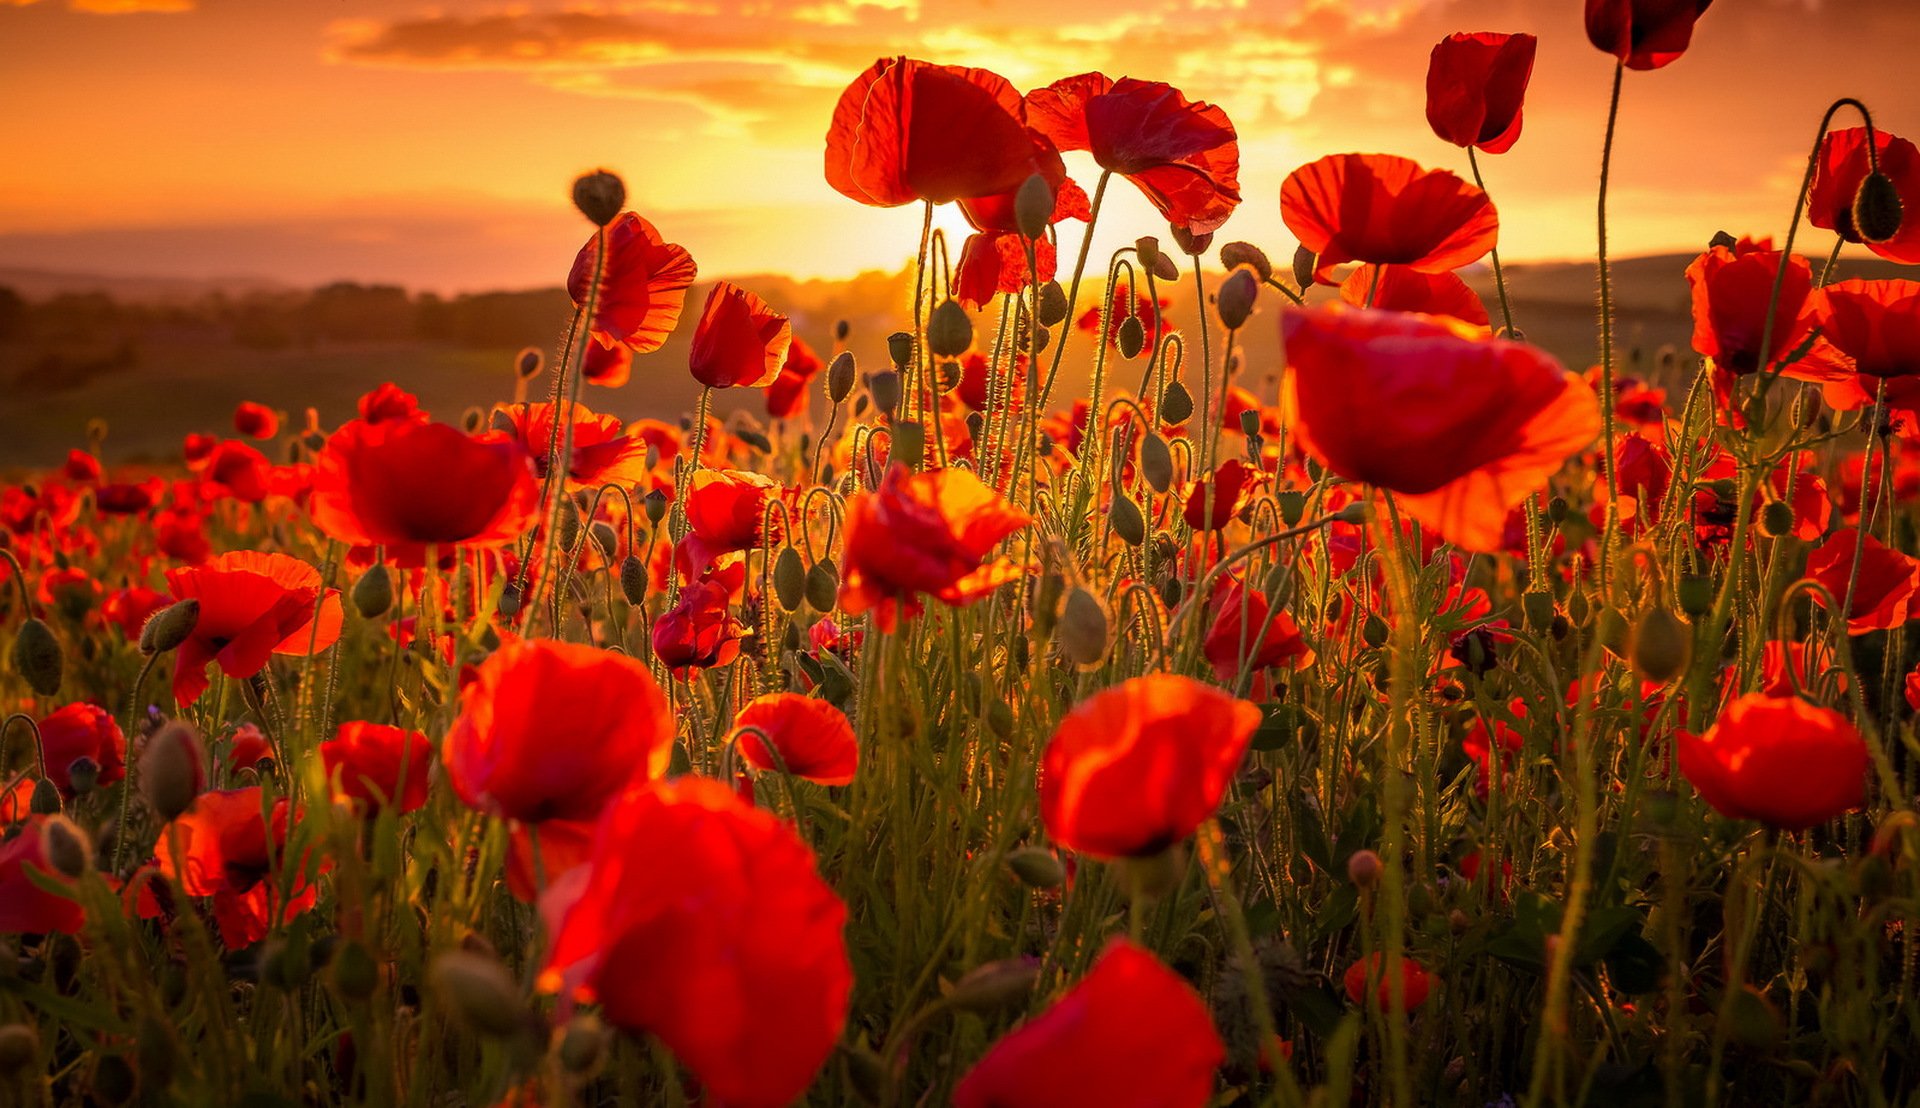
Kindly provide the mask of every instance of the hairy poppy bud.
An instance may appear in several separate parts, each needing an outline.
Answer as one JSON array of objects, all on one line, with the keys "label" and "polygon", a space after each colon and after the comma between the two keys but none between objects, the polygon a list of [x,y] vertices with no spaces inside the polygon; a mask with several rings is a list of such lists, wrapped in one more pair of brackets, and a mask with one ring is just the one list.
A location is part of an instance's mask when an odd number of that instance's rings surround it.
[{"label": "hairy poppy bud", "polygon": [[383,565],[374,565],[364,572],[353,587],[351,598],[356,609],[364,618],[372,619],[382,615],[391,608],[393,600],[393,588],[390,575]]},{"label": "hairy poppy bud", "polygon": [[1166,386],[1161,399],[1159,417],[1163,423],[1174,424],[1184,423],[1193,413],[1193,401],[1190,393],[1184,384],[1177,377]]},{"label": "hairy poppy bud", "polygon": [[1792,533],[1795,527],[1794,513],[1790,505],[1782,501],[1773,501],[1766,505],[1762,513],[1762,526],[1764,533],[1770,537],[1779,538]]},{"label": "hairy poppy bud", "polygon": [[84,755],[71,762],[68,767],[69,789],[77,797],[83,797],[90,794],[97,786],[101,767],[94,758]]},{"label": "hairy poppy bud", "polygon": [[1250,315],[1258,296],[1259,281],[1253,270],[1246,268],[1236,268],[1221,285],[1216,295],[1216,309],[1223,324],[1230,330],[1236,330],[1243,326]]},{"label": "hairy poppy bud", "polygon": [[1065,291],[1057,280],[1047,282],[1041,289],[1037,317],[1043,327],[1052,327],[1062,322],[1068,314],[1069,307]]},{"label": "hairy poppy bud", "polygon": [[1690,656],[1691,644],[1688,627],[1662,605],[1646,609],[1634,626],[1630,651],[1630,660],[1634,667],[1645,679],[1661,685],[1685,671]]},{"label": "hairy poppy bud", "polygon": [[889,357],[895,369],[903,369],[912,361],[915,345],[915,337],[911,332],[897,331],[890,334],[887,339]]},{"label": "hairy poppy bud", "polygon": [[141,793],[163,821],[170,821],[186,811],[204,788],[205,779],[199,734],[189,725],[176,720],[164,725],[148,739],[138,762],[138,783]]},{"label": "hairy poppy bud", "polygon": [[1040,965],[1036,958],[1011,958],[980,965],[960,978],[945,999],[952,1008],[984,1015],[992,1014],[1016,1004],[1029,994],[1039,975]]},{"label": "hairy poppy bud", "polygon": [[40,1046],[39,1036],[33,1027],[19,1022],[0,1026],[0,1080],[9,1080],[25,1072],[38,1061]]},{"label": "hairy poppy bud", "polygon": [[1029,846],[1012,851],[1007,859],[1010,868],[1021,883],[1031,888],[1056,888],[1064,884],[1066,877],[1065,867],[1054,852],[1040,847]]},{"label": "hairy poppy bud", "polygon": [[1137,357],[1143,350],[1146,339],[1144,326],[1139,317],[1129,315],[1122,320],[1117,332],[1117,346],[1122,356],[1129,360]]},{"label": "hairy poppy bud", "polygon": [[1109,626],[1108,617],[1098,597],[1084,587],[1076,587],[1068,592],[1056,630],[1056,635],[1068,660],[1079,666],[1097,665],[1106,655]]},{"label": "hairy poppy bud", "polygon": [[955,299],[947,298],[934,308],[927,325],[927,343],[929,351],[936,357],[953,358],[965,353],[972,344],[973,332],[972,323],[965,310]]},{"label": "hairy poppy bud", "polygon": [[823,560],[817,562],[808,570],[805,583],[805,597],[809,606],[821,613],[832,612],[837,602],[839,580],[836,568],[831,561]]},{"label": "hairy poppy bud", "polygon": [[1210,248],[1213,237],[1213,232],[1196,234],[1183,225],[1173,224],[1170,228],[1170,232],[1176,243],[1185,254],[1196,257],[1203,254]]},{"label": "hairy poppy bud", "polygon": [[143,627],[139,646],[142,654],[149,655],[174,651],[188,639],[197,625],[202,604],[197,597],[191,597],[174,603],[151,617]]},{"label": "hairy poppy bud", "polygon": [[1292,260],[1292,271],[1296,286],[1304,291],[1312,285],[1318,257],[1314,252],[1302,245],[1297,247]]},{"label": "hairy poppy bud", "polygon": [[789,611],[797,610],[804,599],[806,573],[802,558],[794,546],[785,546],[776,559],[772,574],[774,591],[782,607]]},{"label": "hairy poppy bud", "polygon": [[1522,595],[1522,606],[1525,622],[1528,628],[1537,631],[1544,631],[1550,626],[1556,614],[1556,606],[1551,592],[1533,591]]},{"label": "hairy poppy bud", "polygon": [[1136,240],[1135,246],[1136,254],[1141,266],[1148,270],[1152,271],[1161,255],[1158,237],[1152,236],[1142,236]]},{"label": "hairy poppy bud", "polygon": [[876,407],[882,412],[890,415],[896,408],[901,398],[901,381],[899,372],[888,370],[874,374],[869,381],[869,391]]},{"label": "hairy poppy bud", "polygon": [[29,618],[22,624],[13,644],[11,656],[12,666],[38,696],[50,697],[56,694],[61,684],[63,667],[63,655],[60,645],[50,627],[39,618]]},{"label": "hairy poppy bud", "polygon": [[62,807],[60,794],[57,786],[48,778],[42,777],[36,783],[31,795],[29,809],[32,814],[49,815],[60,813]]},{"label": "hairy poppy bud", "polygon": [[525,1009],[513,980],[499,962],[483,954],[462,950],[443,954],[435,960],[430,971],[430,979],[436,993],[466,1026],[481,1033],[502,1037],[512,1034],[524,1025]]},{"label": "hairy poppy bud", "polygon": [[589,533],[602,556],[610,560],[618,550],[619,540],[618,534],[609,522],[597,519],[589,529]]},{"label": "hairy poppy bud", "polygon": [[606,1056],[610,1035],[606,1025],[591,1013],[581,1013],[570,1020],[562,1031],[556,1052],[562,1068],[568,1073],[577,1076],[590,1074]]},{"label": "hairy poppy bud", "polygon": [[85,832],[65,816],[54,815],[47,818],[41,828],[42,849],[51,869],[71,879],[79,879],[93,866],[94,852],[92,842]]},{"label": "hairy poppy bud", "polygon": [[623,181],[617,176],[603,169],[577,178],[573,184],[572,197],[577,208],[596,226],[605,227],[617,218],[625,204],[626,192]]},{"label": "hairy poppy bud", "polygon": [[1173,463],[1170,449],[1166,441],[1158,434],[1150,432],[1142,439],[1139,455],[1141,471],[1152,488],[1159,493],[1165,493],[1170,487],[1173,474]]},{"label": "hairy poppy bud", "polygon": [[827,376],[827,393],[830,401],[836,405],[843,401],[852,390],[855,383],[857,371],[854,357],[851,352],[841,351],[833,360],[828,369]]},{"label": "hairy poppy bud", "polygon": [[1368,646],[1376,649],[1382,646],[1387,640],[1390,630],[1384,619],[1376,612],[1369,612],[1362,626],[1362,634],[1363,640]]},{"label": "hairy poppy bud", "polygon": [[1112,501],[1109,516],[1114,531],[1130,546],[1139,546],[1145,539],[1145,522],[1139,506],[1129,497],[1118,492]]},{"label": "hairy poppy bud", "polygon": [[1271,261],[1263,251],[1253,244],[1241,241],[1236,241],[1223,246],[1219,253],[1220,262],[1226,267],[1232,269],[1244,266],[1250,268],[1261,282],[1271,280],[1273,272]]},{"label": "hairy poppy bud", "polygon": [[647,572],[645,564],[637,554],[630,554],[623,560],[620,571],[620,585],[623,595],[629,604],[638,607],[644,603],[647,586]]},{"label": "hairy poppy bud", "polygon": [[1867,175],[1862,181],[1853,201],[1852,218],[1855,230],[1865,243],[1882,243],[1891,239],[1900,231],[1903,220],[1903,203],[1895,185],[1884,173],[1875,172]]},{"label": "hairy poppy bud", "polygon": [[1363,889],[1371,889],[1378,883],[1383,869],[1382,861],[1375,851],[1363,849],[1352,853],[1347,862],[1347,872],[1349,880],[1357,887]]},{"label": "hairy poppy bud", "polygon": [[1014,212],[1016,226],[1024,237],[1037,240],[1043,237],[1052,218],[1055,205],[1054,190],[1043,175],[1034,172],[1020,185],[1015,195]]}]

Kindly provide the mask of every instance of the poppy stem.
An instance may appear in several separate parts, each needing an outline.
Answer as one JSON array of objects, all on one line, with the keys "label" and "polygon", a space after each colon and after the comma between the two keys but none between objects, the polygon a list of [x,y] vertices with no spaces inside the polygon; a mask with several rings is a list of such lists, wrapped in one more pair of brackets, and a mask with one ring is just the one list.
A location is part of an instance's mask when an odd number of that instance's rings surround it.
[{"label": "poppy stem", "polygon": [[[1497,244],[1490,249],[1490,258],[1493,269],[1496,289],[1502,313],[1504,334],[1509,338],[1513,337],[1514,329],[1508,294],[1498,247]],[[1476,185],[1484,194],[1486,190],[1477,159],[1476,147],[1469,145],[1467,151],[1470,168]]]},{"label": "poppy stem", "polygon": [[[1862,461],[1861,500],[1855,540],[1847,586],[1838,616],[1846,627],[1844,633],[1850,637],[1852,613],[1867,537],[1888,483],[1889,473],[1874,474],[1875,446],[1882,438],[1881,425],[1885,418],[1886,378],[1878,378],[1873,407],[1869,408],[1868,439]],[[1890,442],[1881,450],[1883,464],[1890,459]]]},{"label": "poppy stem", "polygon": [[124,737],[128,743],[128,755],[125,759],[118,818],[116,824],[114,848],[110,873],[119,874],[130,813],[137,759],[132,756],[131,742],[136,730],[136,715],[140,700],[140,692],[161,654],[156,653],[148,657],[137,677],[131,692],[127,715],[128,722]]},{"label": "poppy stem", "polygon": [[[1077,308],[1077,296],[1085,267],[1089,257],[1095,227],[1112,171],[1104,170],[1098,180],[1090,207],[1089,216],[1069,287],[1065,321],[1073,321]],[[1055,383],[1066,344],[1069,328],[1063,325],[1059,342],[1055,344],[1055,352],[1044,383],[1037,397],[1028,398],[1037,408],[1044,409]],[[1107,339],[1103,333],[1099,338],[1103,343]],[[1033,326],[1039,325],[1036,317]]]},{"label": "poppy stem", "polygon": [[0,547],[0,560],[4,560],[13,569],[13,577],[18,589],[21,601],[21,612],[23,619],[30,619],[34,615],[30,595],[26,582],[26,576],[21,564],[12,552],[4,547]]},{"label": "poppy stem", "polygon": [[[1614,386],[1614,325],[1608,245],[1607,202],[1613,152],[1625,66],[1625,61],[1618,61],[1613,79],[1600,173],[1597,210],[1598,255],[1601,343],[1601,374],[1600,403],[1603,431],[1603,471],[1609,490],[1616,489]],[[1618,524],[1616,497],[1610,495],[1601,540],[1597,570],[1600,593],[1603,598],[1609,595],[1611,551]]]}]

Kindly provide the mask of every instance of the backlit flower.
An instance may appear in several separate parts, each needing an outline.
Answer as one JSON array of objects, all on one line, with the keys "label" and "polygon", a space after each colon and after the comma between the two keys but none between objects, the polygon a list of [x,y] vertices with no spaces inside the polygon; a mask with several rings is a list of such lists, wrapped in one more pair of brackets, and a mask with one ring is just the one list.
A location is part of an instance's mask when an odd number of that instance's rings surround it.
[{"label": "backlit flower", "polygon": [[1425,170],[1410,159],[1387,155],[1345,154],[1325,157],[1295,170],[1281,186],[1281,217],[1303,246],[1317,256],[1315,280],[1330,285],[1334,268],[1346,262],[1403,265],[1425,273],[1447,273],[1481,259],[1496,245],[1499,223],[1495,209],[1483,191],[1449,172]]},{"label": "backlit flower", "polygon": [[[625,424],[618,416],[595,413],[577,403],[562,409],[572,413],[572,452],[566,476],[569,487],[596,488],[607,483],[627,487],[646,484],[649,478],[648,443],[625,434]],[[496,409],[496,419],[504,418],[516,439],[531,461],[536,475],[545,478],[550,450],[565,449],[566,427],[554,427],[556,406],[551,403],[505,404]]]},{"label": "backlit flower", "polygon": [[[284,797],[273,801],[269,815],[263,815],[263,790],[257,786],[201,793],[188,810],[160,830],[155,855],[158,873],[177,880],[188,897],[210,897],[222,944],[232,951],[255,944],[290,918],[311,909],[317,900],[317,886],[307,879],[307,858],[290,858],[286,851],[291,804]],[[145,916],[156,914],[150,892],[142,887]],[[282,883],[290,884],[290,893],[282,900]]]},{"label": "backlit flower", "polygon": [[321,742],[319,749],[328,779],[335,782],[333,796],[376,810],[387,804],[400,814],[417,810],[427,802],[432,744],[418,731],[360,721],[342,723],[334,738]]},{"label": "backlit flower", "polygon": [[215,662],[228,677],[247,678],[259,673],[275,653],[302,655],[326,650],[340,635],[342,612],[337,590],[327,589],[323,601],[321,573],[305,562],[284,554],[234,550],[205,565],[172,569],[166,575],[169,590],[178,600],[199,599],[201,611],[190,635],[175,653],[173,688],[178,704],[187,705],[209,686],[205,666]]},{"label": "backlit flower", "polygon": [[[588,336],[603,346],[623,345],[633,353],[650,353],[664,344],[678,323],[686,293],[696,276],[696,265],[684,247],[666,242],[655,226],[634,212],[625,212],[605,228],[606,250],[594,319],[588,322]],[[576,306],[584,309],[592,289],[597,235],[580,249],[568,278],[568,291]]]},{"label": "backlit flower", "polygon": [[109,785],[124,779],[126,741],[113,715],[95,704],[76,702],[62,707],[39,720],[38,726],[47,775],[64,797],[70,799],[75,796],[71,776],[72,765],[81,759],[89,759],[97,769],[96,787]]},{"label": "backlit flower", "polygon": [[[1807,218],[1814,226],[1834,231],[1850,243],[1864,242],[1853,221],[1853,207],[1863,181],[1871,171],[1864,126],[1828,132],[1822,141],[1814,177],[1808,193]],[[1879,172],[1892,181],[1904,207],[1899,230],[1887,241],[1864,244],[1879,257],[1906,264],[1920,264],[1920,149],[1908,140],[1876,128],[1874,135],[1874,156]]]},{"label": "backlit flower", "polygon": [[[745,763],[763,771],[780,770],[822,785],[844,785],[852,782],[858,762],[858,748],[852,727],[844,712],[826,701],[789,693],[768,693],[748,702],[734,718],[732,736]],[[769,740],[774,753],[766,748]]]},{"label": "backlit flower", "polygon": [[897,465],[889,469],[876,490],[853,498],[846,508],[843,572],[839,601],[842,610],[855,615],[877,607],[876,618],[883,629],[892,629],[902,610],[917,611],[917,596],[925,593],[949,605],[962,606],[978,600],[1003,584],[1019,577],[1022,569],[1005,560],[985,560],[1000,541],[1031,522],[1027,515],[1000,497],[967,470],[946,468],[914,474]]},{"label": "backlit flower", "polygon": [[689,352],[690,370],[696,381],[713,388],[766,386],[775,380],[784,364],[791,339],[791,328],[787,317],[774,312],[764,300],[745,289],[724,280],[713,286],[697,325]]},{"label": "backlit flower", "polygon": [[428,546],[497,545],[520,537],[534,522],[540,493],[526,453],[512,437],[497,433],[471,436],[450,425],[409,420],[370,422],[354,420],[333,433],[316,459],[310,511],[318,527],[331,537],[352,545],[386,546],[388,557],[404,564],[420,565]]},{"label": "backlit flower", "polygon": [[1709,804],[1727,818],[1757,820],[1782,830],[1803,830],[1863,806],[1869,755],[1860,733],[1840,714],[1793,697],[1776,697],[1757,693],[1743,696],[1728,706],[1708,733],[1697,738],[1682,731],[1677,734],[1678,767]]},{"label": "backlit flower", "polygon": [[[1920,588],[1920,560],[1888,547],[1872,536],[1867,534],[1853,591],[1851,609],[1846,613],[1850,634],[1899,628],[1912,617],[1916,590]],[[1851,527],[1836,532],[1808,555],[1806,575],[1824,586],[1837,604],[1846,602],[1859,532]],[[1815,592],[1816,600],[1825,607],[1826,598]]]},{"label": "backlit flower", "polygon": [[1534,62],[1537,40],[1532,34],[1480,33],[1454,33],[1436,45],[1431,53],[1426,86],[1426,116],[1431,127],[1440,138],[1457,146],[1477,148],[1491,154],[1509,151],[1521,133],[1523,103]]},{"label": "backlit flower", "polygon": [[1660,68],[1678,59],[1689,46],[1694,24],[1710,6],[1713,0],[1585,0],[1585,25],[1590,42],[1598,49],[1617,58],[1630,69],[1649,70]]}]

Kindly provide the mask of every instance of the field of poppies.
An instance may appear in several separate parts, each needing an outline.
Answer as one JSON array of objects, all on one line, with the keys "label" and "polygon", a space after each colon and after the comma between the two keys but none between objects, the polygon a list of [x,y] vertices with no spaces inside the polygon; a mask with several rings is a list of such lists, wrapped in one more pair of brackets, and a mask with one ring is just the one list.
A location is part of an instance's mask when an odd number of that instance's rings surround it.
[{"label": "field of poppies", "polygon": [[[1780,199],[1784,240],[1702,226],[1703,252],[1673,283],[1693,297],[1693,351],[1635,370],[1615,344],[1605,236],[1613,116],[1713,25],[1708,0],[1585,0],[1587,37],[1619,62],[1599,172],[1597,365],[1570,370],[1526,341],[1503,284],[1489,307],[1456,272],[1499,256],[1482,163],[1520,141],[1531,35],[1455,34],[1432,49],[1427,119],[1462,152],[1466,177],[1381,153],[1324,157],[1278,184],[1290,244],[1223,241],[1243,194],[1230,114],[1156,81],[1084,73],[1024,94],[991,71],[888,57],[851,80],[827,126],[825,177],[854,203],[926,207],[917,284],[879,363],[855,361],[847,330],[801,337],[775,306],[730,281],[689,305],[696,261],[600,171],[573,185],[590,230],[568,280],[576,310],[559,349],[521,355],[510,399],[437,422],[398,381],[368,393],[341,427],[248,403],[164,469],[103,466],[104,424],[60,466],[0,486],[0,1105],[789,1106],[1920,1105],[1920,652],[1905,632],[1920,589],[1920,281],[1848,279],[1843,244],[1920,264],[1920,152],[1849,102],[1809,106],[1806,184]],[[1107,259],[1056,247],[1056,224],[1097,222],[1108,189],[1138,187],[1167,222]],[[686,373],[705,389],[679,424],[594,414],[593,393]],[[1246,329],[1279,328],[1286,365],[1242,364]],[[763,390],[766,417],[712,415],[715,389]],[[938,204],[958,203],[975,232],[956,247],[932,227]],[[686,366],[647,358],[681,326],[693,333]],[[1168,295],[1202,307],[1198,326],[1169,326]],[[1065,172],[1075,150],[1099,167],[1090,192]]]}]

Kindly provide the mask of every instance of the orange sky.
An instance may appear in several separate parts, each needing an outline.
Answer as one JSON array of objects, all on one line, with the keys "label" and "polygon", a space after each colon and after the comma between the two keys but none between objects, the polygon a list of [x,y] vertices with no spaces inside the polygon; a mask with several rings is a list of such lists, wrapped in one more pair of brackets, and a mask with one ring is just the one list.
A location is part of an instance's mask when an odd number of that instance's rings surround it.
[{"label": "orange sky", "polygon": [[[830,276],[900,265],[912,248],[918,211],[866,209],[832,192],[821,177],[822,138],[834,97],[874,57],[896,53],[996,69],[1025,89],[1090,68],[1171,82],[1226,109],[1242,134],[1244,203],[1221,236],[1250,239],[1284,259],[1294,245],[1277,215],[1278,186],[1291,167],[1330,151],[1390,151],[1465,173],[1464,153],[1433,138],[1424,121],[1424,74],[1430,45],[1450,30],[1534,31],[1542,39],[1522,137],[1512,153],[1482,160],[1513,259],[1590,255],[1592,198],[1611,62],[1584,41],[1578,0],[834,0],[607,0],[595,3],[328,0],[0,0],[0,266],[159,276],[388,280],[447,290],[556,284],[586,228],[564,199],[572,175],[602,163],[627,177],[633,204],[694,253],[705,276],[769,271]],[[1719,0],[1700,23],[1692,52],[1666,70],[1628,74],[1617,168],[1615,240],[1619,253],[1697,249],[1715,231],[1780,233],[1815,122],[1833,96],[1865,98],[1892,132],[1920,136],[1920,84],[1911,77],[1920,13],[1917,0]],[[1163,230],[1142,198],[1124,186],[1112,192],[1099,247]],[[1068,166],[1091,185],[1091,163],[1074,154]]]}]

